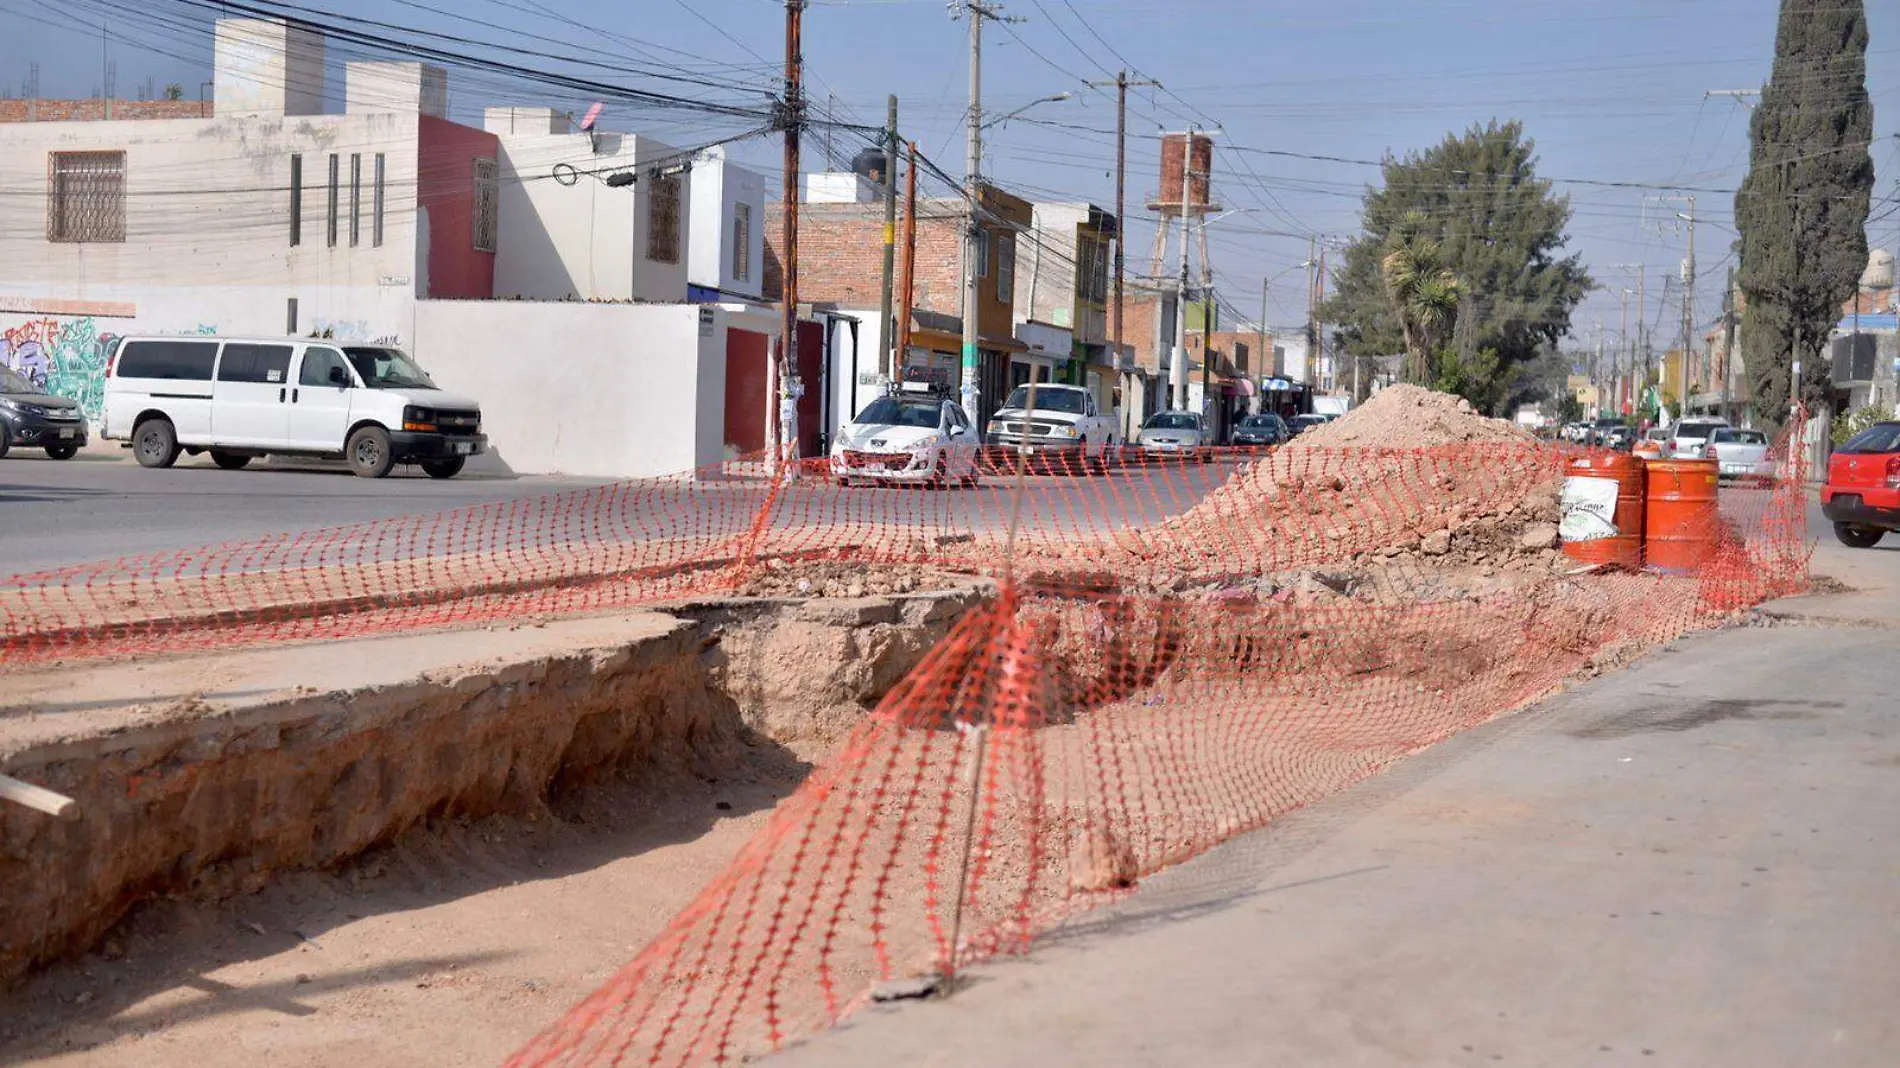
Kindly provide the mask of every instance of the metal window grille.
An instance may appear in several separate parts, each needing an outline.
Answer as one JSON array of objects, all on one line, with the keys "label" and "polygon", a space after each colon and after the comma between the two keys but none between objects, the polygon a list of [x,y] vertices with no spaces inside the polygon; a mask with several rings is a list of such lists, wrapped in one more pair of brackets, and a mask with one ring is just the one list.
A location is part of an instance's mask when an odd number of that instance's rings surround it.
[{"label": "metal window grille", "polygon": [[294,247],[301,245],[302,201],[302,166],[303,158],[301,154],[293,154],[290,158],[290,199],[289,204],[290,226],[289,244]]},{"label": "metal window grille", "polygon": [[1012,237],[996,235],[997,251],[997,265],[996,292],[998,301],[1008,302],[1013,299],[1015,256],[1015,243]]},{"label": "metal window grille", "polygon": [[472,228],[473,246],[476,251],[491,252],[497,251],[498,223],[498,161],[490,158],[478,158],[473,161],[473,189]]},{"label": "metal window grille", "polygon": [[349,245],[356,248],[360,242],[361,202],[361,154],[352,153],[350,159]]},{"label": "metal window grille", "polygon": [[733,277],[739,281],[749,281],[750,267],[750,237],[751,217],[750,204],[737,204],[735,208],[733,235]]},{"label": "metal window grille", "polygon": [[678,264],[680,256],[680,217],[681,183],[677,176],[656,176],[650,182],[648,213],[648,243],[647,258],[654,262]]},{"label": "metal window grille", "polygon": [[125,241],[125,153],[121,151],[50,153],[47,223],[48,241],[76,243],[117,243]]},{"label": "metal window grille", "polygon": [[386,165],[384,153],[377,153],[374,157],[372,243],[373,247],[381,247],[384,242],[385,184]]},{"label": "metal window grille", "polygon": [[339,230],[339,155],[330,153],[328,162],[327,246],[333,247],[337,246]]}]

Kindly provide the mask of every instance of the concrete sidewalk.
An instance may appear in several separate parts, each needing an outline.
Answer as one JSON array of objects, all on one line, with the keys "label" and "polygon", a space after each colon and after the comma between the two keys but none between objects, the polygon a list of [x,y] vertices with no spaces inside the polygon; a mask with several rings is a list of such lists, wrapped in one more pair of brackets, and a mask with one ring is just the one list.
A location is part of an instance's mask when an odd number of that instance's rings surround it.
[{"label": "concrete sidewalk", "polygon": [[775,1065],[1477,1065],[1892,1066],[1900,1058],[1900,660],[1900,630],[1784,625],[1735,629],[1688,639],[1633,668],[1441,745],[1379,777],[1154,879],[1129,901],[1041,942],[1031,958],[983,965],[951,999],[869,1009],[840,1029],[771,1060]]}]

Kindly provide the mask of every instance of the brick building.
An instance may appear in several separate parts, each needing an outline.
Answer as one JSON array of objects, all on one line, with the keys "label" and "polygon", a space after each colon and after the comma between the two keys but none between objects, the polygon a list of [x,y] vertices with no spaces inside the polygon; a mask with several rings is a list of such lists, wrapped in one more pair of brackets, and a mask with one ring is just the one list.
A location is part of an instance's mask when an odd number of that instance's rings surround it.
[{"label": "brick building", "polygon": [[216,110],[211,100],[185,100],[131,101],[91,98],[76,100],[33,99],[0,99],[0,123],[79,121],[114,121],[211,118]]},{"label": "brick building", "polygon": [[[801,204],[799,298],[801,305],[856,315],[864,326],[863,347],[875,352],[883,333],[875,320],[881,297],[883,206],[877,202]],[[962,198],[919,199],[914,273],[911,348],[904,354],[903,377],[910,381],[929,381],[955,394],[961,390],[962,238],[969,214]],[[984,421],[1007,390],[1011,355],[1027,350],[1013,335],[1018,233],[1032,223],[1030,203],[987,184],[982,190],[980,224],[983,235],[978,262],[979,405],[972,416]],[[783,205],[775,202],[766,208],[764,299],[782,300]]]}]

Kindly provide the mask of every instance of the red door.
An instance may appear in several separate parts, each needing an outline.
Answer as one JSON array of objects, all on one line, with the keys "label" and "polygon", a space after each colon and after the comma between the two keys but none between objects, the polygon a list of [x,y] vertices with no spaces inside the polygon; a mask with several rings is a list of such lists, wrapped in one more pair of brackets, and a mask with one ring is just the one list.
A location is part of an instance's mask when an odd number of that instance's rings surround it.
[{"label": "red door", "polygon": [[761,333],[728,327],[726,349],[725,424],[724,439],[728,456],[759,454],[764,452],[768,397],[770,386],[768,337]]}]

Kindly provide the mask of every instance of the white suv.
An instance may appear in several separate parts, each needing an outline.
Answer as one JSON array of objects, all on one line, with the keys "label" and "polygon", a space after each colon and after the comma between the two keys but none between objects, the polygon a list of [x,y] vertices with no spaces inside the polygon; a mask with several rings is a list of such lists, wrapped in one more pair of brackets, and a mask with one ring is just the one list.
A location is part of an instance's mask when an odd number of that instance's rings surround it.
[{"label": "white suv", "polygon": [[460,472],[468,458],[487,450],[477,402],[441,390],[398,349],[377,345],[356,345],[318,339],[132,336],[119,341],[108,364],[101,438],[129,440],[140,464],[155,468],[170,467],[182,453],[208,452],[219,467],[235,471],[261,455],[304,455],[346,459],[356,475],[383,478],[396,463],[418,463],[431,477],[447,479]]},{"label": "white suv", "polygon": [[1086,387],[1038,382],[1034,388],[1034,405],[1031,409],[1031,385],[1016,386],[986,426],[985,445],[1011,450],[1023,456],[1058,453],[1107,462],[1117,445],[1117,424],[1112,415],[1100,412],[1093,395]]},{"label": "white suv", "polygon": [[1700,459],[1704,457],[1704,451],[1714,430],[1728,427],[1726,420],[1715,418],[1682,419],[1671,431],[1667,444],[1670,457],[1685,459]]}]

